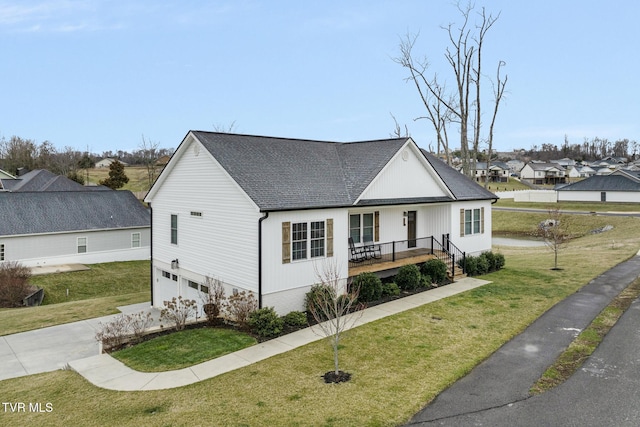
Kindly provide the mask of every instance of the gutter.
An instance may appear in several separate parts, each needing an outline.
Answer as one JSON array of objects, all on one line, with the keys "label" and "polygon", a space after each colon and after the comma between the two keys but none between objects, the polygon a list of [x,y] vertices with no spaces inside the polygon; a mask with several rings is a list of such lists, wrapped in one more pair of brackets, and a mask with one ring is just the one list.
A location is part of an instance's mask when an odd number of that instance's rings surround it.
[{"label": "gutter", "polygon": [[258,280],[258,307],[259,309],[263,308],[262,299],[262,222],[270,216],[268,210],[258,221]]}]

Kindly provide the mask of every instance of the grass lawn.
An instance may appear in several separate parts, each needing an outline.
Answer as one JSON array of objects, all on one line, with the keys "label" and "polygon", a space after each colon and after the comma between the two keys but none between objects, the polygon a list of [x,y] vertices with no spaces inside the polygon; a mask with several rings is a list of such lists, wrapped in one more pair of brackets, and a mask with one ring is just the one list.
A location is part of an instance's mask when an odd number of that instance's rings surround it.
[{"label": "grass lawn", "polygon": [[[138,191],[146,191],[149,189],[148,174],[146,167],[142,166],[125,166],[124,171],[126,176],[129,178],[129,182],[122,187],[123,190]],[[109,174],[109,167],[103,168],[94,168],[88,170],[89,182],[99,185],[99,181],[106,179]],[[81,173],[86,180],[86,171],[82,169]],[[161,172],[162,168],[158,168],[156,173],[158,174]]]},{"label": "grass lawn", "polygon": [[640,212],[640,205],[637,203],[585,202],[571,202],[563,201],[555,203],[518,202],[516,202],[512,199],[499,199],[494,206],[499,207],[526,208],[539,209],[546,209],[544,210],[559,208],[562,210],[574,211],[597,212]]},{"label": "grass lawn", "polygon": [[145,372],[158,372],[179,369],[197,364],[244,348],[256,344],[256,340],[248,335],[234,330],[206,327],[208,328],[189,329],[158,337],[129,348],[112,353],[112,356],[133,369]]},{"label": "grass lawn", "polygon": [[[489,183],[487,189],[494,192],[499,191],[527,190],[532,189],[518,180],[513,178],[509,177],[508,182],[504,183]],[[484,186],[484,183],[478,183],[483,186]]]},{"label": "grass lawn", "polygon": [[[149,261],[130,261],[89,265],[91,270],[51,274],[32,277],[31,283],[45,289],[45,298],[42,306],[16,309],[0,309],[0,335],[4,335],[117,313],[116,307],[150,300],[150,278]],[[70,292],[67,298],[67,288]]]},{"label": "grass lawn", "polygon": [[[615,229],[601,234],[586,234],[570,243],[560,254],[560,264],[565,270],[552,271],[553,253],[546,248],[498,248],[506,256],[506,266],[503,270],[484,276],[491,284],[358,327],[344,334],[340,356],[340,368],[353,374],[351,382],[339,384],[325,384],[320,376],[333,367],[332,352],[325,339],[208,380],[175,389],[144,392],[116,392],[96,388],[74,372],[60,371],[1,381],[3,402],[50,402],[53,408],[51,413],[3,413],[3,423],[9,425],[97,425],[147,426],[170,425],[255,426],[261,425],[296,426],[393,426],[403,423],[440,392],[461,377],[560,300],[573,293],[594,277],[635,254],[640,246],[637,218],[584,217],[586,221],[599,220],[598,227],[611,222]],[[510,223],[527,214],[509,213],[508,222],[495,213],[494,222],[495,231],[516,230]],[[577,229],[590,229],[595,223],[577,225]],[[523,220],[524,229],[532,225]]]}]

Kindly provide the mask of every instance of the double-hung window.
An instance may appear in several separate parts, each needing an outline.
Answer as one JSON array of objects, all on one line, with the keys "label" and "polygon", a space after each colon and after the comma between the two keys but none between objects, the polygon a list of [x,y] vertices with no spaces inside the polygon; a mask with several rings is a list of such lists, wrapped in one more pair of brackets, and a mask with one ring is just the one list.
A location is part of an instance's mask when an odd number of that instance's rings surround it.
[{"label": "double-hung window", "polygon": [[291,257],[292,261],[300,260],[325,256],[326,238],[325,225],[325,221],[313,221],[309,222],[291,223]]},{"label": "double-hung window", "polygon": [[137,248],[141,247],[141,233],[137,232],[138,233],[132,233],[131,236],[131,247],[133,248]]},{"label": "double-hung window", "polygon": [[86,253],[87,251],[87,237],[78,237],[77,240],[77,253]]},{"label": "double-hung window", "polygon": [[369,242],[374,242],[374,213],[364,213],[362,214],[351,214],[349,217],[349,235],[353,240],[354,243]]},{"label": "double-hung window", "polygon": [[483,233],[483,208],[477,208],[471,209],[461,210],[461,228],[462,226],[461,235],[463,236],[468,235],[479,234]]},{"label": "double-hung window", "polygon": [[171,218],[170,226],[171,228],[171,244],[173,244],[177,245],[178,241],[178,216],[172,213]]}]

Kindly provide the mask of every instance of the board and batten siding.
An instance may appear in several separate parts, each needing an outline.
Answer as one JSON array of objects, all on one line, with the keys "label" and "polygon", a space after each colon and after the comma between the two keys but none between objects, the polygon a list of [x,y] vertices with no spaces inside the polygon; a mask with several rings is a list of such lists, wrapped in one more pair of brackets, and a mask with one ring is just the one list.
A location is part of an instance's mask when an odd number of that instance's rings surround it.
[{"label": "board and batten siding", "polygon": [[[312,285],[319,282],[316,270],[320,271],[328,263],[334,263],[339,270],[340,276],[346,278],[348,274],[348,210],[344,208],[337,209],[326,209],[295,211],[271,212],[267,219],[263,221],[263,262],[262,266],[263,282],[263,306],[267,307],[272,306],[281,314],[285,314],[293,310],[304,310],[304,296],[309,290]],[[283,256],[283,223],[288,223],[288,228],[292,223],[319,221],[325,221],[325,235],[328,231],[326,223],[329,218],[333,222],[333,256],[327,258],[325,246],[325,257],[309,258],[302,260],[294,261]]]},{"label": "board and batten siding", "polygon": [[[474,201],[460,202],[452,204],[451,213],[451,242],[461,250],[471,255],[477,255],[482,252],[491,250],[492,242],[492,231],[491,200]],[[461,210],[467,210],[469,209],[482,209],[484,222],[481,225],[482,233],[461,236],[461,229],[463,222]]]},{"label": "board and batten siding", "polygon": [[[191,273],[195,277],[213,277],[241,290],[257,291],[258,277],[258,220],[262,216],[257,207],[203,147],[198,150],[192,148],[200,143],[190,138],[184,142],[173,167],[151,199],[153,222],[153,249],[154,265],[167,266],[175,259],[179,259],[179,270],[174,272],[180,274],[180,280]],[[171,244],[171,214],[177,215],[177,244]]]},{"label": "board and batten siding", "polygon": [[385,167],[379,175],[363,193],[360,199],[391,199],[415,197],[430,197],[449,196],[446,192],[433,177],[434,172],[428,170],[429,166],[422,155],[412,143],[404,147]]},{"label": "board and batten siding", "polygon": [[[53,234],[15,236],[7,237],[0,237],[0,243],[5,244],[5,261],[19,261],[24,265],[29,267],[75,263],[98,263],[149,259],[150,253],[150,231],[148,227],[142,228],[73,232]],[[131,248],[132,233],[140,233],[141,241],[141,248]],[[87,253],[78,253],[78,238],[87,238]]]}]

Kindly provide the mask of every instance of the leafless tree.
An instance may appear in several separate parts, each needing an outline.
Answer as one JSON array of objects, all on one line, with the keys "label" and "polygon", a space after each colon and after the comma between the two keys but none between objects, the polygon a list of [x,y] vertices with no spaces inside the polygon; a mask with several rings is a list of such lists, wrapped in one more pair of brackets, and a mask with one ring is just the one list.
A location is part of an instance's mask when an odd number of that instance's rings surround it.
[{"label": "leafless tree", "polygon": [[336,261],[324,261],[321,266],[314,265],[315,271],[321,287],[321,291],[313,293],[313,300],[308,305],[309,310],[314,318],[318,323],[313,329],[319,329],[322,335],[329,338],[334,354],[334,374],[339,377],[339,345],[343,332],[353,326],[362,314],[351,313],[356,303],[358,295],[358,289],[347,289],[346,281],[340,277],[339,269]]},{"label": "leafless tree", "polygon": [[401,127],[397,121],[395,116],[391,113],[390,114],[393,119],[395,124],[393,133],[390,136],[397,138],[408,137],[410,136],[407,125],[405,123],[404,128],[404,132],[403,132]]},{"label": "leafless tree", "polygon": [[[413,49],[418,36],[409,34],[400,43],[400,56],[394,60],[409,70],[410,75],[406,80],[413,81],[428,113],[427,117],[434,126],[438,137],[438,143],[448,143],[446,136],[446,129],[449,122],[454,122],[459,124],[460,144],[463,172],[468,176],[475,176],[475,164],[481,139],[482,117],[481,103],[482,59],[482,52],[484,40],[487,33],[500,16],[487,15],[484,7],[479,14],[480,22],[473,30],[470,21],[470,15],[475,7],[470,3],[464,8],[458,2],[457,7],[462,16],[462,25],[456,28],[453,23],[443,28],[448,34],[450,45],[445,50],[445,58],[453,73],[455,88],[450,94],[445,89],[445,85],[439,81],[437,75],[430,77],[425,76],[430,64],[427,60],[414,60]],[[473,146],[469,149],[469,129],[470,125],[472,130]],[[475,97],[472,93],[472,85],[475,85]],[[504,65],[504,61],[500,61],[498,68]],[[499,102],[502,96],[493,99]],[[497,113],[497,106],[493,111]],[[445,152],[449,152],[446,145]],[[471,155],[473,152],[473,164]]]},{"label": "leafless tree", "polygon": [[225,133],[229,133],[233,132],[236,126],[236,121],[234,120],[228,125],[219,124],[219,123],[213,125],[214,131],[216,132]]},{"label": "leafless tree", "polygon": [[[507,75],[502,80],[500,73],[501,67],[505,64],[501,60],[497,68],[496,77],[496,82],[494,86],[494,108],[489,128],[489,132],[487,142],[488,146],[487,165],[487,175],[489,175],[493,146],[493,135],[494,127],[501,99],[503,97],[508,77]],[[489,181],[488,178],[485,182],[485,189],[488,185]]]},{"label": "leafless tree", "polygon": [[151,188],[158,174],[158,167],[157,163],[158,157],[158,149],[159,143],[146,138],[142,134],[141,142],[138,147],[142,162],[146,168],[147,172],[148,184],[148,188]]},{"label": "leafless tree", "polygon": [[548,208],[548,219],[539,224],[536,231],[536,235],[543,238],[546,246],[554,252],[554,270],[558,270],[558,257],[559,253],[567,244],[571,239],[567,217],[566,215],[563,215],[559,208]]}]

